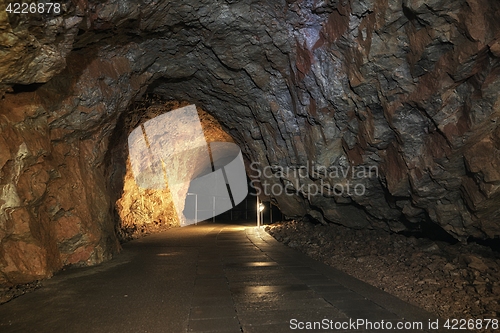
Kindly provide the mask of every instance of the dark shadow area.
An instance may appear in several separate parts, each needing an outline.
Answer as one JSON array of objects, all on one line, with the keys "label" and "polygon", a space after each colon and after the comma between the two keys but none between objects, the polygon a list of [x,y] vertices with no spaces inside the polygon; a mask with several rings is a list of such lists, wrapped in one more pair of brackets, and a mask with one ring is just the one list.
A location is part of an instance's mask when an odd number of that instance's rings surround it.
[{"label": "dark shadow area", "polygon": [[[426,238],[435,241],[442,241],[448,243],[452,245],[457,244],[459,241],[448,233],[443,228],[436,224],[432,222],[428,218],[419,223],[416,229],[402,231],[396,234],[403,235],[407,237],[414,237],[418,239]],[[405,225],[411,224],[409,222]]]},{"label": "dark shadow area", "polygon": [[[249,178],[247,178],[248,182],[248,195],[243,201],[230,210],[218,215],[213,218],[199,222],[212,222],[228,224],[257,224],[257,200],[255,188],[252,186]],[[279,221],[283,221],[285,217],[278,206],[268,201],[261,202],[264,206],[262,213],[262,225],[268,225]]]},{"label": "dark shadow area", "polygon": [[16,93],[30,92],[34,92],[44,85],[46,83],[35,83],[31,84],[26,84],[28,85],[21,84],[17,84],[12,86],[11,89],[11,93],[18,94]]},{"label": "dark shadow area", "polygon": [[500,240],[499,238],[489,239],[480,239],[472,237],[468,237],[467,242],[469,244],[473,244],[473,243],[490,248],[492,250],[498,253],[500,253]]}]

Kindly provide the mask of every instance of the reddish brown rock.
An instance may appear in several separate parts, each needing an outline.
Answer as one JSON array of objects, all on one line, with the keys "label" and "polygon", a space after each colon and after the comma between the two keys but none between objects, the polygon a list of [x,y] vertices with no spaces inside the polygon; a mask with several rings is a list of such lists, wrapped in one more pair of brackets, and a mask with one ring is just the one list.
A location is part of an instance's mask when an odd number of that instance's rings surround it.
[{"label": "reddish brown rock", "polygon": [[0,253],[2,253],[2,273],[3,277],[0,279],[4,283],[14,282],[17,283],[25,283],[50,276],[51,272],[46,265],[46,259],[47,253],[40,247],[34,244],[23,241],[7,241],[2,243],[2,248]]}]

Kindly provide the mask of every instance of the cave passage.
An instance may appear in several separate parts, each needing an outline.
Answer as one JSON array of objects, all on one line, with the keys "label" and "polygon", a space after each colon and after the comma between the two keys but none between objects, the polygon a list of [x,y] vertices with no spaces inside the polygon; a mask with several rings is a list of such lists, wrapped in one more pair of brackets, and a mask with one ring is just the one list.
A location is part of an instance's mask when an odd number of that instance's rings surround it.
[{"label": "cave passage", "polygon": [[[151,223],[151,219],[142,219],[134,204],[140,201],[141,211],[147,208],[155,211],[143,214],[155,214],[159,220],[153,222],[155,232],[173,226],[184,226],[210,219],[231,210],[244,201],[248,193],[248,180],[241,151],[215,119],[193,105],[187,105],[169,110],[165,105],[184,105],[184,103],[169,102],[155,107],[166,111],[136,126],[127,137],[128,159],[122,197],[117,202],[122,225],[121,235],[127,234],[127,229],[147,233]],[[174,222],[164,225],[160,222],[167,216]],[[128,223],[124,227],[125,219]]]},{"label": "cave passage", "polygon": [[[30,4],[31,13],[17,13],[0,0],[0,295],[8,299],[65,269],[98,265],[118,256],[129,240],[163,232],[184,232],[200,221],[231,216],[244,203],[257,213],[251,192],[264,202],[264,223],[277,208],[292,231],[313,230],[301,243],[284,234],[282,241],[312,255],[329,257],[330,263],[349,262],[343,267],[358,268],[382,258],[406,278],[391,291],[409,294],[426,306],[430,290],[437,290],[435,309],[448,317],[468,314],[479,318],[500,316],[500,273],[497,249],[500,235],[500,0],[440,0],[250,1],[196,0],[174,1],[62,0],[57,12],[46,13],[48,3]],[[233,226],[226,230],[254,250],[268,241],[255,239]],[[374,282],[393,281],[388,276],[374,275]],[[227,281],[231,279],[229,267],[222,266]],[[332,248],[344,254],[333,261]],[[334,246],[349,243],[356,251]],[[219,238],[207,231],[215,245]]]}]

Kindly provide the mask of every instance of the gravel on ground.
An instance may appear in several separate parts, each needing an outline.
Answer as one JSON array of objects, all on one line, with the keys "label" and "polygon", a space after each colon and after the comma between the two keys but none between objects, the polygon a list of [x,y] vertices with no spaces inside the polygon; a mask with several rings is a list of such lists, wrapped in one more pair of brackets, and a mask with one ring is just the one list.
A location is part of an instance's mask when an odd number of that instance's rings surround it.
[{"label": "gravel on ground", "polygon": [[279,241],[310,256],[402,299],[436,314],[442,318],[471,319],[500,318],[500,254],[487,247],[474,243],[466,244],[458,243],[454,244],[422,238],[410,237],[399,234],[391,234],[381,230],[355,230],[333,224],[325,225],[293,220],[273,224],[266,227],[267,232]]}]

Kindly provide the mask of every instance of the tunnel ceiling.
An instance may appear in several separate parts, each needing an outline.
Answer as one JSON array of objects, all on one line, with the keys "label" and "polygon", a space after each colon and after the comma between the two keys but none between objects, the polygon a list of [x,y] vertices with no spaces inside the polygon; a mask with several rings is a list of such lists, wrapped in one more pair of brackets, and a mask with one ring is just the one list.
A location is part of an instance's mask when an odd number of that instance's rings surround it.
[{"label": "tunnel ceiling", "polygon": [[[61,14],[7,15],[1,0],[0,99],[0,283],[23,282],[46,276],[66,265],[83,265],[101,262],[118,249],[115,233],[114,201],[122,190],[111,180],[124,174],[125,164],[112,163],[115,155],[124,153],[117,144],[121,116],[149,92],[167,100],[178,100],[196,104],[214,116],[240,146],[251,169],[250,163],[274,172],[267,180],[270,185],[286,186],[293,195],[270,195],[286,216],[294,217],[309,216],[324,223],[333,222],[356,228],[380,228],[396,232],[421,228],[431,223],[458,239],[495,238],[499,236],[500,130],[497,124],[499,110],[500,4],[497,0],[419,1],[199,1],[63,1]],[[349,183],[358,193],[341,192]],[[307,174],[281,171],[303,169]],[[353,174],[365,170],[374,172]]]}]

